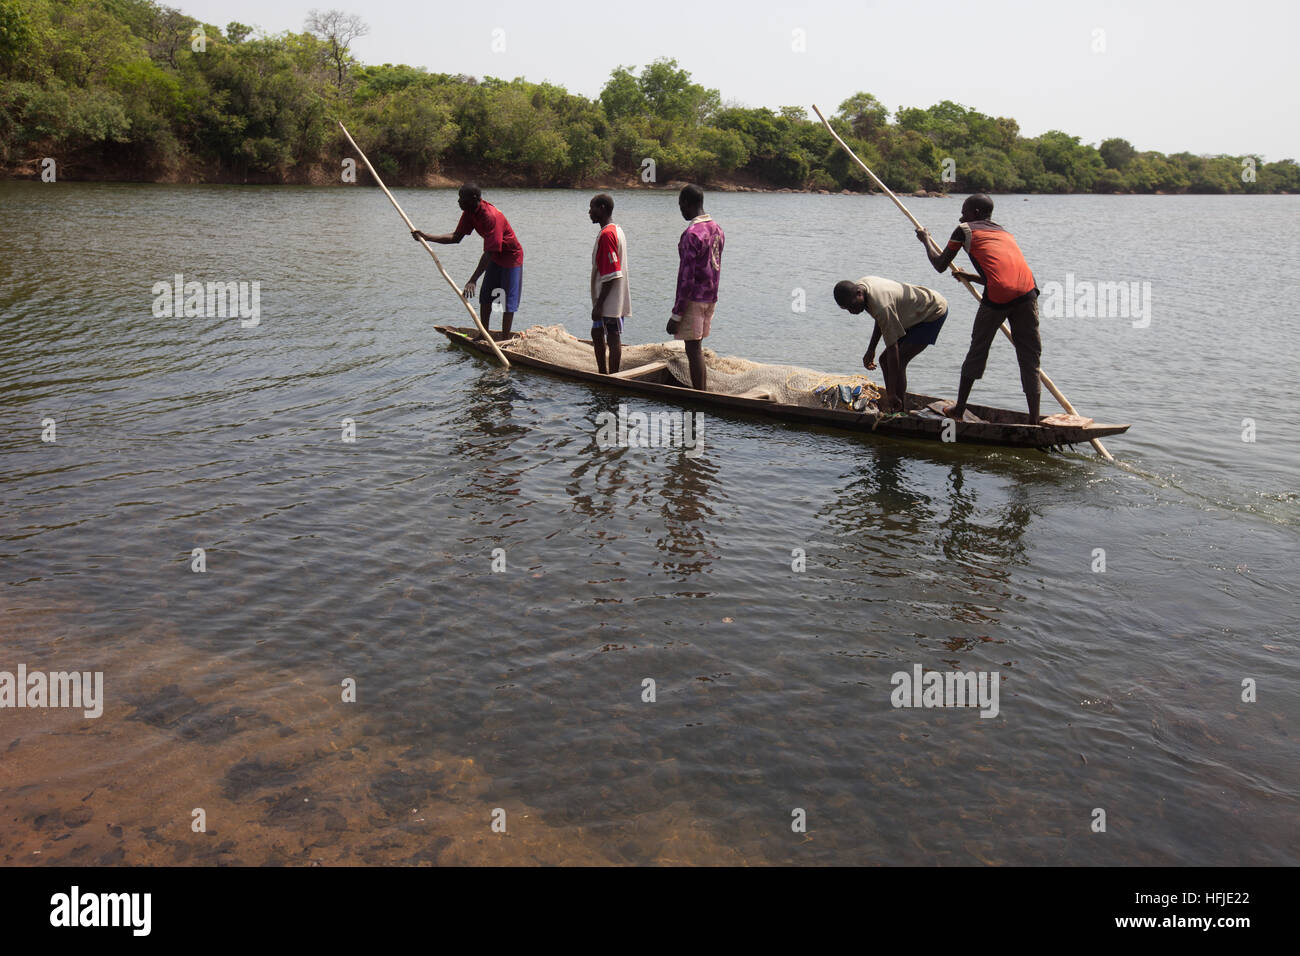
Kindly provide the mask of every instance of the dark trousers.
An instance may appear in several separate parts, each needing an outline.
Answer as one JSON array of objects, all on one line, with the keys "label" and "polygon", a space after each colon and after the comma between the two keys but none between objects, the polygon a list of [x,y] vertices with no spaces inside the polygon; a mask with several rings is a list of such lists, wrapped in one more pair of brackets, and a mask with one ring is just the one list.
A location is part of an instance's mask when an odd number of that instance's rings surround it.
[{"label": "dark trousers", "polygon": [[1041,353],[1041,342],[1039,328],[1037,296],[1031,296],[1028,300],[1009,306],[995,306],[983,301],[977,311],[972,331],[970,348],[961,368],[961,377],[977,380],[983,376],[990,347],[1004,320],[1008,322],[1016,350],[1022,385],[1026,396],[1039,396],[1041,391],[1039,372]]}]

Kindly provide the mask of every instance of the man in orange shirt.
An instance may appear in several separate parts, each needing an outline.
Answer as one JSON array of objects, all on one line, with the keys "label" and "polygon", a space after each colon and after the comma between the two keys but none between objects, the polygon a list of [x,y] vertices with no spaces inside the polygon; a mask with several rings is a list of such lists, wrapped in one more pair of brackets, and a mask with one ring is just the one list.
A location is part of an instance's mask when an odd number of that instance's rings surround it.
[{"label": "man in orange shirt", "polygon": [[917,236],[925,246],[930,262],[938,273],[945,271],[961,248],[966,250],[978,274],[956,271],[955,277],[986,286],[975,318],[969,351],[962,366],[957,402],[945,411],[951,417],[961,420],[974,382],[983,375],[991,344],[1004,320],[1008,322],[1017,354],[1022,385],[1032,423],[1038,423],[1041,391],[1039,372],[1041,349],[1037,300],[1039,292],[1033,275],[1012,235],[1001,226],[991,221],[993,202],[986,194],[976,194],[967,198],[963,204],[960,220],[944,251],[939,252],[926,229],[917,229]]}]

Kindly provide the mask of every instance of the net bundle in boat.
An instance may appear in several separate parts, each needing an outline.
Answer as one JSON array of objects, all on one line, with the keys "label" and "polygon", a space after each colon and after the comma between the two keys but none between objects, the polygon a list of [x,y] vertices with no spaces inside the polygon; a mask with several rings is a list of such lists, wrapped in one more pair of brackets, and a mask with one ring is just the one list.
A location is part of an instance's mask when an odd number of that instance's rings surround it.
[{"label": "net bundle in boat", "polygon": [[[767,393],[773,402],[822,408],[827,402],[818,391],[835,390],[838,385],[861,386],[860,400],[864,403],[873,403],[881,393],[881,388],[863,374],[832,375],[796,366],[763,364],[736,357],[718,355],[706,347],[703,352],[708,370],[708,391],[737,395],[757,390]],[[569,333],[560,325],[530,327],[504,346],[509,350],[555,364],[591,372],[598,372],[592,346]],[[668,370],[679,385],[690,387],[691,380],[683,342],[675,341],[623,346],[621,367],[624,371],[657,361],[667,362]]]}]

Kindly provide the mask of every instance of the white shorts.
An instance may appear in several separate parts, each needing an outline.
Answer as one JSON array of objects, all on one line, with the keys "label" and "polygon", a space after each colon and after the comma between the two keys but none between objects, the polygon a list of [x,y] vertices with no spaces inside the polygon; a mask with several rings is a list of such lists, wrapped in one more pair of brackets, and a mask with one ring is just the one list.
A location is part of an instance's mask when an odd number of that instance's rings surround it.
[{"label": "white shorts", "polygon": [[681,321],[675,334],[675,339],[687,341],[701,340],[710,334],[711,322],[717,303],[687,302],[685,310],[685,314],[679,317]]}]

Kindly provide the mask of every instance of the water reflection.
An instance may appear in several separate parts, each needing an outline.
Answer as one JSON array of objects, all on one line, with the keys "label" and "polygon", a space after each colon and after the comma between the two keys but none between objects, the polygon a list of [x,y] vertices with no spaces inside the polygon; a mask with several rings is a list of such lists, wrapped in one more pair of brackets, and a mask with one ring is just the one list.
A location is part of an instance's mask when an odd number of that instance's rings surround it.
[{"label": "water reflection", "polygon": [[715,515],[710,499],[718,488],[717,466],[710,461],[708,451],[696,458],[688,458],[684,449],[667,449],[662,452],[665,469],[661,489],[661,514],[665,521],[664,533],[655,544],[666,556],[659,565],[680,581],[705,571],[719,556],[718,544],[709,531]]},{"label": "water reflection", "polygon": [[718,466],[709,459],[707,440],[699,457],[688,457],[686,449],[678,447],[653,448],[598,447],[596,422],[601,414],[618,415],[620,406],[626,406],[628,411],[688,413],[673,406],[629,404],[629,397],[595,389],[587,393],[582,419],[589,427],[589,441],[576,456],[566,484],[573,511],[587,518],[612,520],[619,511],[625,519],[628,513],[644,510],[647,517],[662,518],[662,530],[655,539],[655,547],[664,557],[654,563],[679,581],[706,570],[719,555],[719,548],[710,528],[718,517],[712,499],[718,492]]},{"label": "water reflection", "polygon": [[1012,581],[1018,569],[1026,564],[1026,542],[1035,508],[1035,497],[1052,488],[1051,470],[999,467],[1007,500],[998,503],[997,485],[989,481],[988,463],[948,458],[942,484],[934,462],[924,462],[898,448],[881,446],[863,450],[851,472],[840,481],[837,492],[822,508],[819,515],[851,544],[840,550],[836,569],[906,584],[915,606],[941,618],[966,623],[997,624],[1016,594]]},{"label": "water reflection", "polygon": [[618,447],[600,449],[597,440],[597,421],[602,414],[618,415],[618,405],[625,402],[627,398],[602,389],[585,390],[586,400],[578,406],[584,410],[580,418],[586,432],[587,442],[577,451],[565,488],[570,498],[572,511],[587,518],[607,519],[613,517],[620,501],[615,492],[628,485],[627,457],[631,450]]},{"label": "water reflection", "polygon": [[939,541],[946,559],[959,563],[973,556],[993,559],[999,579],[1005,580],[1011,567],[1022,564],[1025,550],[1024,539],[1033,512],[1029,503],[1031,488],[1029,483],[1016,477],[1012,480],[1010,488],[1011,501],[996,511],[996,520],[990,524],[977,521],[978,509],[976,494],[965,491],[965,465],[953,462],[948,475],[948,514],[939,521],[940,530]]},{"label": "water reflection", "polygon": [[515,444],[529,434],[530,429],[517,418],[516,405],[523,397],[514,382],[505,375],[489,371],[472,378],[463,401],[444,429],[452,434],[451,450],[454,457],[475,464],[474,480],[460,484],[456,497],[491,500],[503,495],[519,495],[519,472],[505,467]]}]

